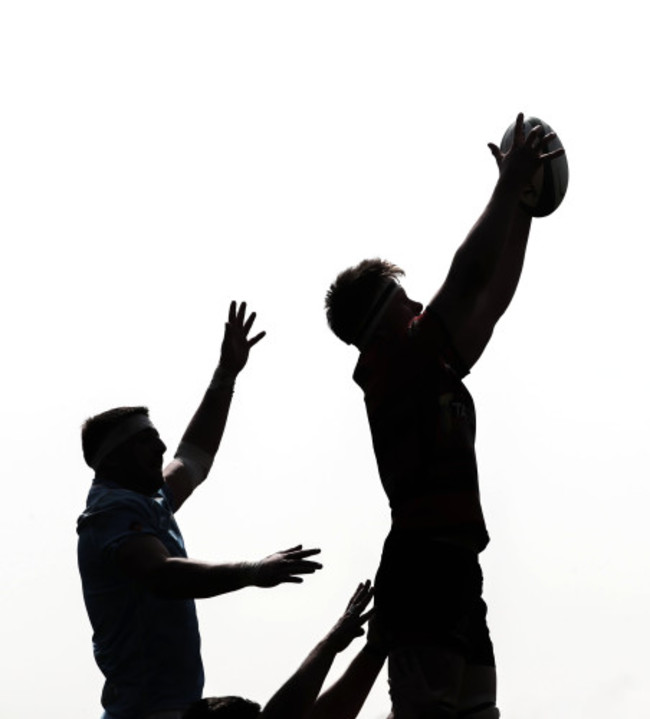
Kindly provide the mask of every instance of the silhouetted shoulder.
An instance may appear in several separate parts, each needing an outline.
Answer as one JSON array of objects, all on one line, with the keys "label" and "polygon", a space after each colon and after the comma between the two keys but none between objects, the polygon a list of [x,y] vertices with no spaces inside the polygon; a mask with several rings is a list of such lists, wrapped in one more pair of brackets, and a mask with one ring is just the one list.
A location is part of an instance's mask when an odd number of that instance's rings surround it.
[{"label": "silhouetted shoulder", "polygon": [[469,370],[456,350],[450,335],[441,317],[430,306],[425,309],[423,313],[413,319],[409,326],[409,340],[416,346],[418,351],[426,353],[432,360],[436,359],[451,367],[458,377],[462,378],[469,374]]}]

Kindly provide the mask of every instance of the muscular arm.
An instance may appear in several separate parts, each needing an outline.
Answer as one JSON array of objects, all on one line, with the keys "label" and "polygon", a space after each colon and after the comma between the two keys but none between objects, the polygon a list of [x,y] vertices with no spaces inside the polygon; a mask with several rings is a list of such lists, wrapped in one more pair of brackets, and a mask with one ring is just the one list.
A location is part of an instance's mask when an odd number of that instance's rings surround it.
[{"label": "muscular arm", "polygon": [[431,302],[431,306],[443,320],[453,339],[456,349],[469,369],[478,360],[491,336],[494,326],[510,304],[518,284],[523,265],[531,221],[519,204],[521,194],[545,157],[541,152],[542,142],[539,133],[533,129],[525,138],[523,128],[523,116],[519,114],[512,147],[503,156],[495,145],[489,145],[500,167],[500,175],[488,205],[456,253],[447,277],[441,289]]},{"label": "muscular arm", "polygon": [[187,599],[212,597],[238,590],[247,586],[272,587],[284,582],[299,583],[303,581],[300,575],[312,573],[321,568],[320,564],[306,559],[321,551],[317,549],[303,550],[300,545],[271,555],[257,562],[248,562],[213,564],[185,558],[172,557],[162,542],[151,534],[130,538],[122,543],[117,552],[117,564],[124,573],[157,596],[172,599]]},{"label": "muscular arm", "polygon": [[385,661],[386,656],[365,646],[359,652],[342,675],[335,683],[319,696],[311,712],[307,715],[307,719],[354,719],[361,709]]},{"label": "muscular arm", "polygon": [[[246,302],[242,303],[238,310],[235,302],[231,302],[222,344],[220,361],[210,385],[183,435],[177,458],[164,470],[165,480],[171,488],[174,499],[174,508],[176,512],[198,484],[206,475],[219,448],[229,413],[235,379],[246,364],[251,347],[265,335],[264,331],[249,339],[248,335],[256,316],[254,312],[246,319]],[[192,454],[191,458],[184,457],[183,447],[187,447]]]},{"label": "muscular arm", "polygon": [[[298,669],[267,703],[261,715],[263,719],[311,719],[315,703],[324,681],[336,655],[348,646],[355,637],[363,634],[362,626],[369,616],[361,613],[367,606],[372,595],[372,590],[368,581],[359,586],[349,603],[345,613],[322,641],[318,643]],[[343,714],[335,716],[339,719],[356,716],[356,714]]]},{"label": "muscular arm", "polygon": [[337,653],[336,648],[325,638],[315,647],[293,675],[274,695],[269,701],[262,712],[263,719],[306,719],[317,698],[326,677]]}]

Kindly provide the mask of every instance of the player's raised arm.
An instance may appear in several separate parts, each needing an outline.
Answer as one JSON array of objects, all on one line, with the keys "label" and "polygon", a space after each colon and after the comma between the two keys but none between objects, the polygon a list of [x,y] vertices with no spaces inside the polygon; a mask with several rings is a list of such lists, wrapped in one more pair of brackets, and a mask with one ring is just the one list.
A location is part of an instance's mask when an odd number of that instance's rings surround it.
[{"label": "player's raised arm", "polygon": [[545,154],[544,147],[555,138],[554,132],[545,136],[540,125],[525,133],[523,114],[517,116],[511,147],[504,154],[494,143],[489,145],[499,167],[499,177],[488,205],[456,253],[445,282],[430,304],[443,320],[453,339],[454,346],[469,369],[480,356],[491,336],[494,326],[509,305],[517,286],[522,269],[531,221],[530,214],[522,206],[520,199],[544,161],[558,156],[565,151],[561,148]]},{"label": "player's raised arm", "polygon": [[[369,617],[369,612],[364,613],[372,597],[372,588],[368,580],[358,586],[343,615],[322,641],[318,643],[298,669],[267,703],[261,715],[262,719],[306,719],[310,717],[323,683],[336,655],[348,647],[355,637],[363,635],[363,626]],[[339,718],[345,719],[347,713]]]},{"label": "player's raised arm", "polygon": [[350,663],[343,673],[327,690],[320,694],[312,710],[307,714],[307,719],[355,719],[362,708],[385,662],[388,652],[386,643],[378,633],[376,620],[373,614],[369,619],[366,643]]},{"label": "player's raised arm", "polygon": [[254,311],[247,316],[247,307],[244,301],[239,306],[233,301],[230,306],[222,343],[220,360],[203,398],[184,434],[173,461],[164,471],[165,479],[174,496],[174,510],[178,510],[185,500],[208,474],[222,438],[230,407],[236,378],[248,361],[250,349],[265,336],[265,331],[249,337],[256,315]]}]

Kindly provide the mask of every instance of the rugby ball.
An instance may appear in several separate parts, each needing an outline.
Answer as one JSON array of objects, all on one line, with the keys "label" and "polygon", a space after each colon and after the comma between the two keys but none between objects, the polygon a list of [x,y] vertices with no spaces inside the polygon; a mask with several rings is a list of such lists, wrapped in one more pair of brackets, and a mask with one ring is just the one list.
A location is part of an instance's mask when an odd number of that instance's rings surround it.
[{"label": "rugby ball", "polygon": [[[557,157],[545,160],[535,175],[531,184],[522,194],[521,203],[533,217],[541,217],[548,216],[558,208],[565,196],[569,177],[567,157],[565,153]],[[554,131],[547,123],[536,117],[526,117],[524,121],[524,131],[525,137],[537,125],[542,126],[544,136]],[[507,152],[511,147],[516,123],[512,123],[506,131],[501,141],[500,148],[503,153]],[[542,147],[542,152],[547,153],[564,146],[557,136],[553,139],[547,142]]]}]

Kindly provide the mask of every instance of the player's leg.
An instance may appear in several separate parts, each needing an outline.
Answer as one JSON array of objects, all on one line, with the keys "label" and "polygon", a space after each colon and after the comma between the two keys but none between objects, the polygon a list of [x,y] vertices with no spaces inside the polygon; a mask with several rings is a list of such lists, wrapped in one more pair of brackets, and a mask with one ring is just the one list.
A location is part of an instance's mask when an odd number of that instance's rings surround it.
[{"label": "player's leg", "polygon": [[467,632],[468,658],[459,699],[459,719],[498,719],[500,715],[497,705],[497,681],[495,664],[494,651],[487,623],[487,608],[484,601],[480,599],[475,602],[473,610],[470,614]]},{"label": "player's leg", "polygon": [[377,624],[390,649],[388,664],[389,683],[394,719],[456,719],[464,669],[469,658],[467,635],[477,599],[481,594],[482,576],[476,555],[465,548],[431,539],[427,534],[392,530],[386,541],[375,583],[375,604]]},{"label": "player's leg", "polygon": [[388,661],[388,670],[390,694],[392,702],[393,719],[456,719],[459,699],[462,686],[466,659],[457,651],[442,647],[419,647],[402,647],[391,651]]},{"label": "player's leg", "polygon": [[465,669],[458,707],[458,719],[499,719],[500,714],[496,704],[496,670],[494,666],[470,664]]}]

